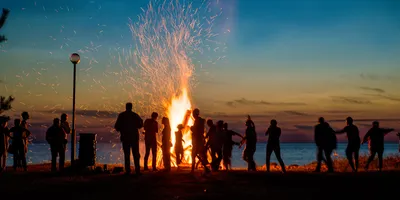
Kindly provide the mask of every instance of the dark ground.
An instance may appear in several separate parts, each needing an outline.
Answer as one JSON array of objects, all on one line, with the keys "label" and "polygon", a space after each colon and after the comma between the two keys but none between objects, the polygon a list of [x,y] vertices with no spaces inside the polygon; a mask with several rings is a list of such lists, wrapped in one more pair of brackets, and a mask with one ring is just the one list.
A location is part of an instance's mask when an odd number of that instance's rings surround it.
[{"label": "dark ground", "polygon": [[156,172],[149,172],[140,177],[117,174],[113,175],[107,174],[76,176],[62,175],[56,175],[36,169],[32,169],[28,172],[7,172],[0,174],[0,193],[1,199],[61,199],[78,200],[83,199],[87,200],[94,199],[98,200],[103,199],[188,199],[242,199],[246,200],[255,199],[347,199],[351,198],[364,199],[398,199],[400,188],[400,171],[380,172],[339,173],[335,174],[298,172],[290,172],[286,174],[276,173],[267,174],[263,172],[248,172],[244,171],[220,172],[202,177],[199,171],[193,175],[186,171],[177,172],[175,168],[172,173]]}]

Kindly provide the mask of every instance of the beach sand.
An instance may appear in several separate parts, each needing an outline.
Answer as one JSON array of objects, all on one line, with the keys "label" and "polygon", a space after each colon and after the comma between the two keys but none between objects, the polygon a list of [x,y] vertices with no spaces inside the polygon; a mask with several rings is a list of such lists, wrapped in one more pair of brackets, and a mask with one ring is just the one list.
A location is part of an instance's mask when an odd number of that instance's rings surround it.
[{"label": "beach sand", "polygon": [[0,174],[0,193],[1,199],[47,199],[92,200],[106,199],[110,200],[125,199],[219,199],[242,199],[246,200],[255,199],[343,199],[347,198],[368,199],[398,198],[399,190],[400,171],[394,170],[379,172],[374,171],[353,173],[349,172],[342,172],[333,174],[323,173],[315,173],[303,171],[290,171],[285,174],[275,171],[268,174],[264,171],[250,172],[243,170],[236,170],[228,172],[214,172],[208,175],[203,175],[201,170],[196,171],[195,174],[190,174],[188,169],[179,170],[173,169],[171,173],[161,172],[146,172],[141,176],[118,174],[94,174],[90,173],[83,175],[63,175],[50,173],[48,164],[29,166],[29,172],[14,172],[10,169]]}]

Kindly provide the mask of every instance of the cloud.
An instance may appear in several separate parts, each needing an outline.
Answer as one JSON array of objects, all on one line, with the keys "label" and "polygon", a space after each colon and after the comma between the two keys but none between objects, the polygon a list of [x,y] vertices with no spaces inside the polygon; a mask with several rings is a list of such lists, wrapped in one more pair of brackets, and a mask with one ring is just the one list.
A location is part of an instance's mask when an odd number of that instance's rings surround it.
[{"label": "cloud", "polygon": [[364,87],[360,87],[360,89],[367,90],[367,91],[371,91],[381,93],[385,93],[385,90],[378,88]]},{"label": "cloud", "polygon": [[314,126],[304,125],[294,125],[294,127],[300,130],[304,130],[309,131],[314,129]]},{"label": "cloud", "polygon": [[372,104],[372,102],[371,101],[360,98],[350,97],[343,97],[337,96],[333,96],[331,97],[334,102],[342,103],[357,104]]},{"label": "cloud", "polygon": [[243,98],[235,100],[227,102],[226,101],[226,105],[232,107],[236,107],[236,105],[253,106],[257,106],[274,105],[289,105],[293,106],[298,105],[306,105],[305,103],[295,102],[267,102],[262,100],[258,101],[254,100],[250,100]]},{"label": "cloud", "polygon": [[389,100],[394,101],[400,102],[400,97],[396,97],[389,95],[373,94],[367,94],[365,95],[377,97]]},{"label": "cloud", "polygon": [[298,116],[309,116],[309,114],[296,111],[284,111],[284,113],[285,113]]},{"label": "cloud", "polygon": [[375,80],[373,81],[378,80],[397,80],[399,77],[388,75],[382,75],[370,74],[366,74],[362,73],[361,75],[360,73],[360,78],[367,80]]}]

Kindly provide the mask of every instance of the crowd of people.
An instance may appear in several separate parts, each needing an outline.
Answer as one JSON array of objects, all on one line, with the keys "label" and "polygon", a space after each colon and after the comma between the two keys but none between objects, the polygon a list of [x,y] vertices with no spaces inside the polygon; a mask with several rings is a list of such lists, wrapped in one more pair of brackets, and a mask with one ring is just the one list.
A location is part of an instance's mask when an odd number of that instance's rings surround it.
[{"label": "crowd of people", "polygon": [[[218,171],[222,166],[227,170],[231,170],[231,162],[232,150],[234,145],[245,146],[243,153],[243,160],[247,162],[249,171],[256,171],[256,164],[254,160],[254,153],[256,152],[257,136],[255,125],[249,115],[245,123],[246,129],[243,136],[236,132],[228,129],[228,124],[221,120],[215,123],[210,119],[206,120],[200,117],[200,111],[196,108],[192,113],[194,120],[193,126],[189,127],[192,135],[192,162],[191,171],[194,172],[196,164],[201,163],[206,173],[213,171]],[[337,148],[337,139],[336,134],[340,134],[347,133],[348,145],[346,149],[346,154],[349,164],[354,172],[358,171],[359,167],[359,153],[361,144],[368,142],[370,149],[370,156],[365,167],[365,171],[378,153],[379,169],[381,172],[382,168],[384,145],[384,136],[395,130],[380,128],[378,121],[374,121],[371,128],[361,140],[359,130],[357,126],[353,124],[353,119],[350,117],[346,118],[347,124],[342,130],[334,131],[322,116],[314,129],[314,137],[317,148],[317,165],[315,171],[320,173],[322,161],[325,161],[329,172],[334,172],[333,163],[331,156],[333,150]],[[144,170],[149,170],[147,165],[150,152],[152,153],[152,169],[157,172],[156,164],[157,148],[158,148],[156,136],[158,132],[157,113],[152,113],[151,118],[147,119],[143,122],[139,115],[132,111],[132,103],[126,103],[126,110],[119,115],[114,128],[121,134],[121,139],[125,156],[125,165],[126,173],[130,173],[130,152],[132,151],[135,162],[136,173],[140,175],[139,129],[144,128],[145,141],[146,151],[144,159]],[[268,137],[266,152],[266,171],[270,172],[270,159],[273,152],[274,152],[283,172],[287,171],[281,155],[280,141],[281,131],[277,121],[273,119],[264,135]],[[162,150],[164,168],[167,172],[171,170],[170,161],[171,135],[171,129],[168,118],[164,117],[161,119],[164,126],[162,133]],[[178,131],[175,134],[175,148],[176,162],[178,166],[181,162],[183,153],[183,144],[182,133],[187,123],[185,121],[177,126]],[[241,142],[238,143],[231,139],[235,136],[241,137]],[[210,152],[211,158],[211,163],[208,163],[207,152]],[[206,124],[209,128],[206,132]],[[400,137],[400,133],[396,134]]]},{"label": "crowd of people", "polygon": [[[247,162],[249,171],[256,171],[256,164],[254,160],[254,153],[256,152],[257,136],[255,125],[249,115],[245,124],[246,128],[244,136],[228,128],[228,123],[221,120],[215,122],[211,119],[206,120],[200,116],[200,112],[197,108],[192,111],[187,111],[187,117],[176,128],[174,146],[171,142],[171,128],[168,117],[162,117],[162,137],[161,141],[162,161],[165,171],[171,171],[171,159],[170,148],[174,149],[176,163],[178,167],[182,162],[184,151],[183,145],[184,141],[183,136],[184,131],[189,129],[192,135],[191,169],[193,173],[198,163],[202,165],[206,173],[213,171],[218,171],[222,169],[230,170],[233,146],[237,145],[240,149],[244,144],[243,160]],[[317,148],[317,165],[315,171],[320,172],[322,161],[325,161],[329,172],[334,172],[333,162],[331,156],[333,150],[337,148],[337,141],[336,134],[347,133],[348,143],[345,152],[350,166],[355,173],[359,168],[359,153],[361,144],[368,142],[370,149],[370,156],[364,170],[367,170],[377,153],[379,162],[379,170],[382,170],[384,146],[384,136],[395,130],[380,128],[378,121],[374,121],[371,128],[365,135],[362,140],[357,126],[353,124],[353,120],[350,116],[346,119],[347,125],[341,130],[334,131],[322,116],[314,129],[314,137]],[[144,170],[148,170],[148,160],[151,152],[152,160],[152,170],[157,172],[157,158],[158,146],[157,135],[159,131],[158,113],[153,112],[150,118],[143,121],[141,117],[133,111],[132,103],[127,103],[125,111],[119,114],[114,127],[120,134],[124,156],[126,174],[131,173],[130,157],[132,152],[134,163],[135,174],[140,174],[139,130],[143,128],[145,145]],[[9,129],[8,125],[9,117],[0,117],[0,171],[5,170],[7,153],[13,154],[13,169],[22,168],[27,171],[26,155],[28,151],[28,138],[31,134],[28,127],[29,113],[23,112],[20,119],[14,119],[14,126]],[[50,145],[52,161],[51,166],[51,171],[57,171],[57,156],[59,160],[59,171],[64,169],[66,145],[68,136],[71,132],[67,114],[63,113],[60,118],[55,118],[52,125],[46,132],[46,140]],[[266,171],[270,172],[270,159],[273,151],[281,167],[282,173],[287,171],[281,155],[280,141],[281,131],[277,121],[273,119],[265,133],[268,138],[266,153]],[[187,126],[190,115],[195,120],[192,126]],[[241,142],[234,142],[233,135],[241,138]],[[211,156],[211,162],[208,161],[208,151]],[[396,134],[400,137],[400,133]]]}]

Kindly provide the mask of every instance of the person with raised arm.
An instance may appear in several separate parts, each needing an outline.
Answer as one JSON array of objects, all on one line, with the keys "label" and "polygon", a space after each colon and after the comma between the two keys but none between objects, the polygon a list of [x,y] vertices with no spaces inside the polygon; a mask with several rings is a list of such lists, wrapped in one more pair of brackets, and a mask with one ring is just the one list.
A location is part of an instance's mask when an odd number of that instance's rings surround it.
[{"label": "person with raised arm", "polygon": [[370,157],[368,159],[365,169],[367,171],[370,164],[373,160],[376,154],[378,154],[379,166],[379,171],[382,171],[383,163],[384,143],[384,137],[389,133],[393,131],[394,131],[394,129],[390,129],[380,128],[379,126],[379,122],[375,120],[372,124],[372,128],[367,132],[363,139],[362,144],[366,143],[369,139],[370,140],[371,150],[370,148],[371,153]]},{"label": "person with raised arm", "polygon": [[[361,140],[359,134],[359,130],[357,126],[353,124],[353,120],[351,117],[347,117],[346,122],[347,122],[347,126],[345,126],[342,130],[336,131],[336,134],[339,134],[346,133],[348,139],[348,143],[347,147],[345,151],[349,164],[354,172],[358,172],[357,171],[359,167],[359,153]],[[354,156],[354,162],[353,159],[353,154]]]}]

